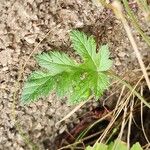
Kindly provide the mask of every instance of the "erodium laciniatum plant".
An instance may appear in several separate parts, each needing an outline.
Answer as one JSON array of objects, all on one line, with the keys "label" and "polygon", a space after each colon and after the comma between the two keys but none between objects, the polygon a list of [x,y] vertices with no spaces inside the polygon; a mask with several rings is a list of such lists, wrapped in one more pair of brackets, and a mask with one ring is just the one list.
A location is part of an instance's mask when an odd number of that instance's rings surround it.
[{"label": "erodium laciniatum plant", "polygon": [[109,84],[109,76],[108,71],[112,65],[112,60],[109,59],[109,50],[107,45],[102,46],[96,50],[96,43],[92,35],[89,37],[82,32],[75,30],[70,33],[70,36],[74,50],[82,59],[81,63],[78,63],[74,60],[70,58],[67,54],[56,51],[51,51],[48,53],[37,54],[36,58],[37,62],[41,67],[41,69],[32,73],[27,80],[24,86],[22,94],[22,103],[28,103],[34,101],[41,97],[46,96],[54,90],[59,97],[68,97],[69,102],[73,103],[77,103],[81,101],[87,100],[89,96],[93,95],[97,99],[102,96],[104,91],[108,88]]}]

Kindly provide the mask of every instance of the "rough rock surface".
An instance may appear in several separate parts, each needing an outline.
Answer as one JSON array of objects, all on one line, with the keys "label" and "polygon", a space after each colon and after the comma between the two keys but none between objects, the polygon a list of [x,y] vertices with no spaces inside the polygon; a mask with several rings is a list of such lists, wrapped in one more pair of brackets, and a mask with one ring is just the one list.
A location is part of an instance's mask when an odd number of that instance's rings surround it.
[{"label": "rough rock surface", "polygon": [[[61,101],[53,94],[44,99],[26,106],[22,106],[19,101],[19,97],[21,90],[17,93],[16,109],[15,112],[17,120],[22,128],[18,131],[14,125],[13,110],[13,94],[17,88],[16,83],[22,65],[28,60],[28,61],[24,71],[24,77],[18,81],[22,84],[30,72],[37,69],[36,64],[32,56],[29,61],[28,58],[30,54],[42,39],[46,36],[33,55],[39,52],[47,51],[53,49],[61,49],[71,55],[73,55],[69,49],[70,45],[68,33],[72,28],[77,28],[86,32],[89,34],[94,34],[97,38],[98,42],[104,43],[108,43],[111,48],[112,58],[115,60],[114,67],[120,74],[124,74],[138,66],[135,55],[131,47],[119,22],[115,19],[111,12],[103,10],[102,6],[97,7],[89,0],[14,0],[0,0],[0,150],[28,150],[32,145],[25,141],[20,134],[21,129],[29,136],[30,140],[43,150],[45,145],[51,142],[58,133],[62,133],[66,128],[66,122],[68,123],[77,118],[77,116],[81,113],[80,111],[71,118],[64,122],[59,127],[55,127],[55,123],[68,114],[73,107],[68,106],[64,100]],[[150,52],[143,43],[139,46],[142,51],[143,57],[147,57],[149,52]],[[137,35],[137,40],[142,40],[138,37]],[[45,35],[49,32],[49,35]]]}]

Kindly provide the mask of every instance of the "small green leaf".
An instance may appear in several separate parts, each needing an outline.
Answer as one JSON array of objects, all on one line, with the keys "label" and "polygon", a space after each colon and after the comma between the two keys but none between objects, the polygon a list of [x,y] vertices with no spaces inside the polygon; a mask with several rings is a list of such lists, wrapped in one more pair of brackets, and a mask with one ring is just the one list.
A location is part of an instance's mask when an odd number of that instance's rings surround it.
[{"label": "small green leaf", "polygon": [[96,69],[96,65],[95,61],[96,55],[96,44],[94,39],[93,36],[91,36],[89,37],[82,32],[76,31],[78,30],[73,30],[70,35],[71,36],[72,44],[73,42],[73,47],[82,58],[83,59],[86,66],[88,66],[88,68],[93,69],[91,70]]},{"label": "small green leaf", "polygon": [[109,84],[109,79],[108,75],[107,75],[104,73],[98,73],[100,74],[95,74],[95,77],[94,75],[95,78],[92,78],[96,80],[93,82],[95,84],[93,85],[94,93],[97,100],[102,94],[103,96],[103,92],[108,88]]},{"label": "small green leaf", "polygon": [[108,47],[108,45],[104,45],[100,47],[100,50],[98,54],[99,56],[98,55],[99,59],[99,64],[98,71],[106,71],[111,68],[112,64],[112,60],[109,59],[109,55],[110,55]]},{"label": "small green leaf", "polygon": [[127,144],[122,141],[117,139],[118,140],[116,140],[110,144],[108,146],[108,150],[128,150],[127,145]]},{"label": "small green leaf", "polygon": [[51,52],[47,54],[48,53],[39,54],[36,58],[40,66],[49,70],[52,75],[55,75],[64,71],[69,71],[75,68],[76,67],[76,63],[67,56],[66,54],[62,53],[62,54],[56,51],[55,52]]},{"label": "small green leaf", "polygon": [[132,146],[131,150],[143,150],[139,143],[138,142],[136,143]]},{"label": "small green leaf", "polygon": [[108,146],[102,143],[98,143],[93,147],[89,146],[84,150],[107,150],[107,148]]},{"label": "small green leaf", "polygon": [[38,72],[33,72],[29,78],[28,79],[24,86],[22,94],[22,102],[24,103],[28,103],[37,99],[42,96],[45,96],[50,93],[50,92],[53,88],[55,83],[52,76],[47,72],[47,73],[42,72],[40,71],[36,71]]}]

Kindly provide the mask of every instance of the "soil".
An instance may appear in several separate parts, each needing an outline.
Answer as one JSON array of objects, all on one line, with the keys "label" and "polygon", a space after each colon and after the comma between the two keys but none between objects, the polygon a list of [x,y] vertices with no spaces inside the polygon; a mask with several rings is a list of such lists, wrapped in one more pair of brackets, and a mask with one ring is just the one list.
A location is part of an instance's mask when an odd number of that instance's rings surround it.
[{"label": "soil", "polygon": [[[67,124],[72,125],[72,122],[79,122],[78,117],[86,111],[87,109],[80,110],[70,118],[63,122],[59,126],[55,126],[56,123],[72,110],[74,106],[68,106],[66,100],[59,100],[54,93],[49,96],[27,106],[22,106],[20,103],[20,95],[23,83],[31,72],[37,69],[38,67],[33,57],[29,61],[28,59],[29,55],[42,39],[43,40],[34,53],[33,56],[38,53],[55,49],[61,50],[73,56],[75,55],[72,50],[68,33],[73,29],[78,29],[85,32],[90,35],[90,33],[94,35],[98,43],[103,44],[108,43],[111,52],[111,56],[114,61],[113,70],[124,77],[133,84],[137,82],[137,76],[141,75],[140,71],[133,70],[140,68],[135,55],[124,30],[120,22],[115,17],[110,10],[106,10],[101,6],[96,6],[91,0],[10,0],[0,0],[0,84],[0,150],[27,150],[30,148],[16,128],[13,116],[13,95],[16,89],[16,83],[22,65],[28,60],[23,76],[19,81],[21,85],[17,94],[16,109],[15,113],[20,126],[34,144],[35,143],[41,150],[48,149],[57,135],[63,133],[67,128]],[[148,65],[150,58],[150,49],[136,32],[133,32],[145,64]],[[92,106],[97,106],[99,102],[92,101],[83,106],[90,110]],[[114,103],[115,96],[117,97],[118,91],[114,97],[109,99],[108,104],[111,108]],[[142,24],[148,35],[150,33],[149,26]],[[113,88],[106,92],[106,96],[113,92]],[[49,34],[45,37],[45,36],[49,31]]]}]

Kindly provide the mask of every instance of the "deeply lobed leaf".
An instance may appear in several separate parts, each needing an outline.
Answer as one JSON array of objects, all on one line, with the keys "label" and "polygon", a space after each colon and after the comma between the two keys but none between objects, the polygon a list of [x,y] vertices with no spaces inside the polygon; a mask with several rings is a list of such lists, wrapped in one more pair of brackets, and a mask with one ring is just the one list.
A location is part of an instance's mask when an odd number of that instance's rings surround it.
[{"label": "deeply lobed leaf", "polygon": [[73,46],[76,51],[81,57],[83,59],[83,63],[79,64],[74,61],[65,54],[57,51],[53,52],[39,54],[36,58],[39,65],[47,70],[47,72],[39,71],[32,73],[25,85],[23,89],[22,97],[22,101],[26,103],[34,100],[40,97],[45,96],[51,92],[52,90],[56,90],[57,95],[61,97],[68,96],[70,103],[76,103],[85,100],[91,95],[94,95],[97,100],[103,93],[109,85],[109,78],[107,74],[107,70],[111,68],[112,62],[109,58],[109,50],[107,44],[101,47],[99,52],[96,54],[96,44],[94,38],[91,36],[89,37],[83,33],[78,31],[71,31],[71,37]]}]

